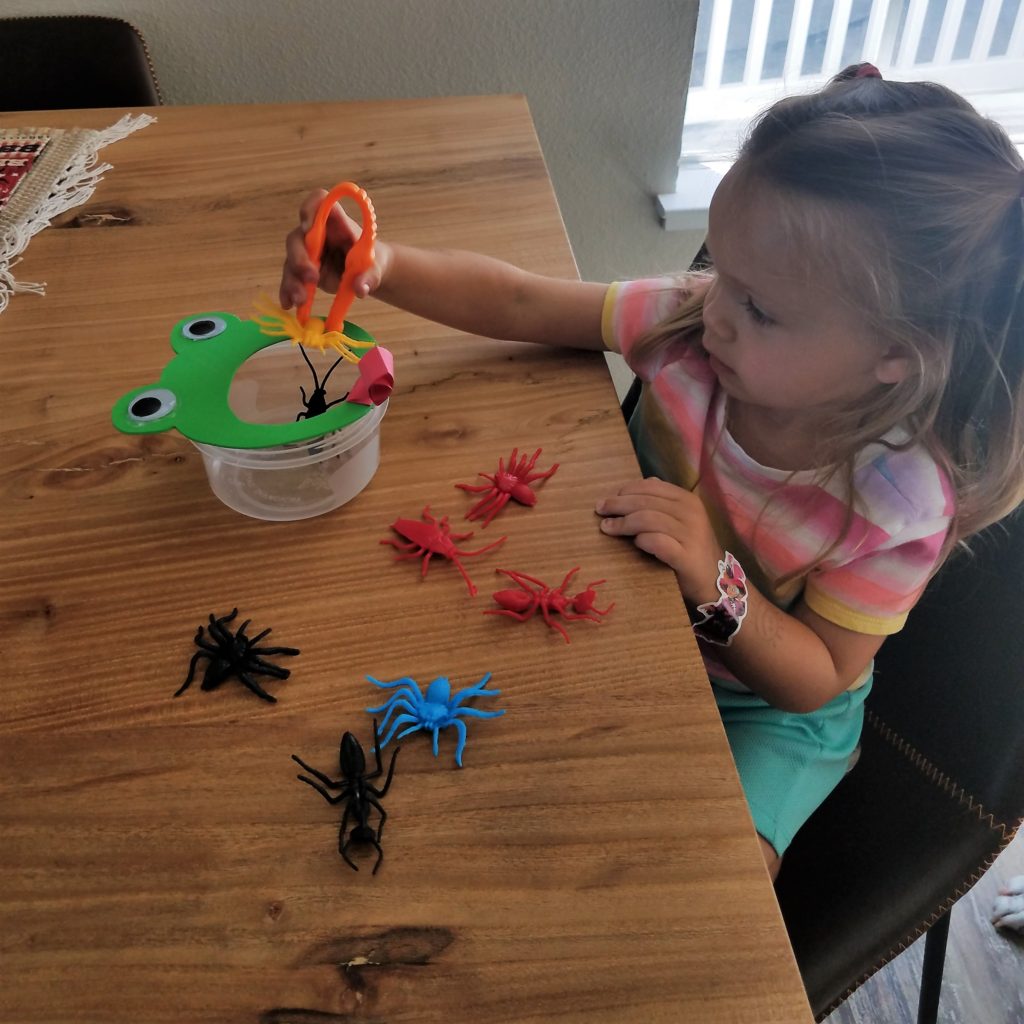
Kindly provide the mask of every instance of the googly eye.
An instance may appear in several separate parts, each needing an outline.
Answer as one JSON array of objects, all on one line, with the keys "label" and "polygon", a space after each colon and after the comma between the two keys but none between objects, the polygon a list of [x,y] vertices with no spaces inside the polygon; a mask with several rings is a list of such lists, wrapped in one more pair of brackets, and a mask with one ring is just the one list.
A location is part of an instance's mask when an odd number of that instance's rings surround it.
[{"label": "googly eye", "polygon": [[160,419],[170,414],[176,406],[176,395],[168,389],[157,388],[142,392],[135,396],[128,405],[127,412],[127,418],[136,423],[144,423]]},{"label": "googly eye", "polygon": [[227,324],[222,318],[214,316],[206,316],[194,319],[183,324],[181,329],[184,336],[191,340],[206,340],[219,335],[227,329]]}]

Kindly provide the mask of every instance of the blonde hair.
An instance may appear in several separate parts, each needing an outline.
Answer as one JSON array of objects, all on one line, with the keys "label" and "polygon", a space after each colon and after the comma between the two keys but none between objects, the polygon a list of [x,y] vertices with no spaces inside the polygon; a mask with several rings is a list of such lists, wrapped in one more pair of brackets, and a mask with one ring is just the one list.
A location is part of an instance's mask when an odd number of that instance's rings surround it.
[{"label": "blonde hair", "polygon": [[[821,442],[822,478],[841,474],[849,487],[847,529],[853,517],[853,462],[859,450],[902,425],[911,436],[897,448],[925,444],[948,474],[955,493],[955,511],[945,550],[1007,515],[1024,501],[1024,163],[1004,131],[952,91],[936,84],[889,82],[876,77],[857,77],[853,65],[816,94],[785,98],[757,118],[741,149],[734,171],[756,186],[769,188],[813,259],[828,258],[837,286],[858,308],[877,337],[909,358],[912,370],[897,384],[880,386],[855,408],[837,409]],[[638,341],[634,351],[651,352],[699,342],[705,289],[697,278],[682,306]]]}]

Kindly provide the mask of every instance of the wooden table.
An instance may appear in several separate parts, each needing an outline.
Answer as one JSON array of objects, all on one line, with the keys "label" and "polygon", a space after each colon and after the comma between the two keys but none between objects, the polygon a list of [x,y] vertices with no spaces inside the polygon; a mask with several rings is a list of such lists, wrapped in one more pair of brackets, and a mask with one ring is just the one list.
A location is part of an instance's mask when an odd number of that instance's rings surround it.
[{"label": "wooden table", "polygon": [[[421,101],[158,109],[158,122],[102,152],[114,167],[91,199],[33,239],[18,276],[48,282],[47,297],[16,296],[1,322],[3,694],[0,879],[0,1018],[5,1024],[395,1021],[580,1021],[809,1022],[810,1014],[705,677],[670,573],[626,543],[599,534],[593,501],[638,472],[603,359],[587,354],[472,339],[368,300],[352,316],[395,352],[398,382],[383,428],[383,463],[367,491],[335,513],[305,522],[269,523],[239,516],[212,497],[197,451],[177,434],[126,437],[110,426],[110,406],[123,391],[155,379],[169,357],[168,330],[187,313],[224,309],[246,316],[259,289],[276,292],[284,237],[307,190],[351,177],[374,196],[382,235],[418,244],[482,250],[541,272],[573,277],[575,269],[525,101],[516,96]],[[367,740],[375,692],[364,676],[472,683],[489,670],[506,716],[472,723],[462,771],[454,767],[451,729],[436,760],[424,734],[406,738],[390,795],[381,872],[351,871],[336,854],[339,812],[297,781],[292,752],[337,775],[339,735],[350,728]],[[452,565],[434,562],[426,581],[379,542],[396,516],[416,516],[426,503],[461,520],[470,498],[452,486],[493,467],[516,444],[562,464],[533,510],[514,505],[471,543],[506,532],[506,549],[470,563],[482,594],[473,601]],[[235,682],[171,699],[184,677],[198,623],[236,607],[300,653],[270,706]],[[484,616],[501,564],[554,580],[576,563],[617,606],[602,626],[574,622],[571,646],[542,624]],[[31,114],[31,124],[105,127],[120,110]]]}]

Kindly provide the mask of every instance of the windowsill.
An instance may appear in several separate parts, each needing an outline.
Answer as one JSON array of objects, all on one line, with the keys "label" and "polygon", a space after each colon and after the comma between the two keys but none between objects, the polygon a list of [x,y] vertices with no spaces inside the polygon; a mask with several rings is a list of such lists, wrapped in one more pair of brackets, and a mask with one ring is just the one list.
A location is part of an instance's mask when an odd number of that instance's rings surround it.
[{"label": "windowsill", "polygon": [[731,159],[681,165],[675,193],[658,195],[654,198],[658,215],[665,230],[672,231],[707,229],[708,211],[711,199],[719,183],[732,165]]}]

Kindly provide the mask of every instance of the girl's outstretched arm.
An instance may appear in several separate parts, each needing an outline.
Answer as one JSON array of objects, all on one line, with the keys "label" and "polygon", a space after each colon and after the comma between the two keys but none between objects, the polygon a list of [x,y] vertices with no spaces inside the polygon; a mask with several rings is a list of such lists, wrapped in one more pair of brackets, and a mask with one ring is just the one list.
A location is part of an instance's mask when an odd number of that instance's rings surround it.
[{"label": "girl's outstretched arm", "polygon": [[395,244],[389,246],[387,272],[375,294],[385,301],[413,313],[469,333],[507,340],[523,341],[599,351],[604,349],[601,331],[601,317],[607,285],[534,275],[504,262],[478,254],[456,251],[431,251]]},{"label": "girl's outstretched arm", "polygon": [[[447,250],[433,251],[376,240],[374,266],[354,281],[357,298],[372,294],[397,307],[466,332],[496,338],[603,351],[601,317],[607,285],[534,275],[502,261],[473,253]],[[361,233],[361,227],[336,204],[329,215],[319,277],[305,250],[304,235],[326,193],[321,190],[309,195],[300,212],[300,224],[288,235],[280,291],[282,307],[302,304],[307,282],[316,281],[324,290],[335,291],[349,249]]]}]

